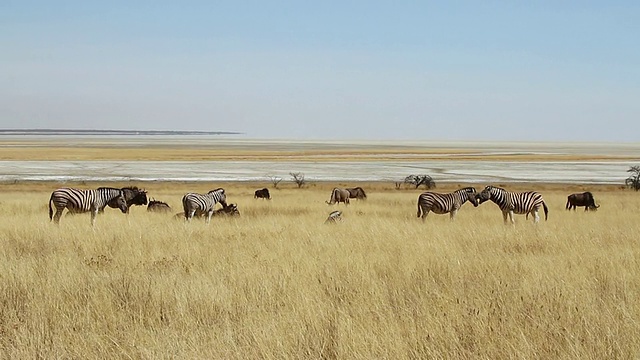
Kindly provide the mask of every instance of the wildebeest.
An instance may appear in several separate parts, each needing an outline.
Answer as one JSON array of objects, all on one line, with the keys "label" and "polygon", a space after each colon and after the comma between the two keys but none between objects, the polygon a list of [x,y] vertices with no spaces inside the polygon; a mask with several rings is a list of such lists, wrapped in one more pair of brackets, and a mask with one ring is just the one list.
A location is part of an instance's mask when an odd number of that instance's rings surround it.
[{"label": "wildebeest", "polygon": [[254,194],[254,198],[261,198],[270,200],[271,199],[269,191],[267,188],[262,188],[264,189],[256,190]]},{"label": "wildebeest", "polygon": [[576,210],[576,207],[580,206],[584,206],[586,211],[591,210],[596,211],[599,206],[595,204],[594,198],[591,192],[586,192],[582,193],[575,193],[568,196],[566,206],[566,211],[571,209]]},{"label": "wildebeest", "polygon": [[330,213],[328,217],[325,221],[324,223],[326,224],[331,223],[336,223],[340,221],[342,221],[342,216],[341,218],[342,212],[340,211],[334,211]]},{"label": "wildebeest", "polygon": [[[124,195],[126,201],[127,207],[127,213],[129,212],[129,208],[133,205],[148,205],[147,191],[134,186],[135,187],[125,187],[121,189]],[[112,199],[107,205],[112,208],[118,208],[117,199]]]},{"label": "wildebeest", "polygon": [[154,200],[150,200],[147,206],[147,211],[156,212],[169,212],[171,211],[171,207],[165,202]]},{"label": "wildebeest", "polygon": [[353,188],[349,188],[345,189],[349,192],[349,197],[351,198],[355,198],[361,200],[366,200],[367,197],[365,191],[360,187],[357,187]]},{"label": "wildebeest", "polygon": [[334,188],[331,193],[331,196],[330,201],[325,202],[330,205],[331,205],[342,202],[346,205],[350,204],[349,203],[349,198],[350,194],[348,190],[344,189],[336,188]]},{"label": "wildebeest", "polygon": [[[223,208],[214,210],[211,217],[222,216],[240,216],[240,213],[238,209],[236,204],[232,203]],[[196,212],[194,215],[195,218],[206,218],[207,214],[206,212]],[[185,218],[184,212],[180,212],[173,217],[177,219]]]}]

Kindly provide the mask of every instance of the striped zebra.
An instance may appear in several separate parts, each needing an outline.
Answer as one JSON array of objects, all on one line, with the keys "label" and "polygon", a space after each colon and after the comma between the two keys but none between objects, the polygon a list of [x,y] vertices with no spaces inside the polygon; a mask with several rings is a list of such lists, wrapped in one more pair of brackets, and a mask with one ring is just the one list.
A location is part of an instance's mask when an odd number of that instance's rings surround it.
[{"label": "striped zebra", "polygon": [[432,211],[437,214],[450,214],[450,218],[452,221],[459,210],[466,201],[470,201],[476,208],[478,205],[476,189],[472,187],[468,187],[459,189],[451,193],[445,193],[425,192],[420,195],[418,199],[418,204],[417,217],[422,217],[423,222],[430,211]]},{"label": "striped zebra", "polygon": [[507,224],[507,215],[512,224],[515,224],[514,214],[526,214],[526,218],[529,214],[533,215],[534,223],[539,223],[539,217],[538,213],[541,206],[544,210],[545,216],[545,222],[548,217],[548,208],[541,194],[534,191],[517,193],[508,191],[502,188],[492,186],[488,186],[477,195],[480,203],[490,200],[497,204],[502,211],[504,223]]},{"label": "striped zebra", "polygon": [[188,193],[183,196],[182,200],[185,218],[189,221],[196,215],[202,215],[207,214],[207,223],[209,223],[214,211],[214,207],[218,202],[225,208],[227,208],[225,189],[220,188],[210,191],[206,194]]},{"label": "striped zebra", "polygon": [[[125,214],[128,209],[124,195],[121,189],[103,187],[95,190],[82,190],[70,188],[61,188],[54,191],[51,195],[49,202],[49,218],[59,225],[59,221],[65,208],[69,210],[69,213],[78,213],[91,212],[91,224],[95,226],[95,221],[96,215],[106,207],[109,202],[115,201],[119,209]],[[55,217],[53,214],[52,202],[56,210]]]}]

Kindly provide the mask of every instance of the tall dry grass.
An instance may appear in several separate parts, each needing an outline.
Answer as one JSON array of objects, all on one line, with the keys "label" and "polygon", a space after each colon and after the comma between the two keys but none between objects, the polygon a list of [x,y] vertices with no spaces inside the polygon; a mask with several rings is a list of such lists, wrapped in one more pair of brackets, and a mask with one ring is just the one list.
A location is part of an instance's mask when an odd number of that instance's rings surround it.
[{"label": "tall dry grass", "polygon": [[[327,187],[272,190],[273,201],[253,200],[254,187],[238,184],[225,187],[230,201],[238,204],[242,217],[213,219],[209,226],[200,220],[187,224],[166,214],[148,214],[144,208],[133,208],[128,216],[108,208],[91,229],[89,215],[63,216],[59,227],[49,222],[46,204],[52,189],[21,191],[17,185],[0,194],[0,358],[298,358],[574,358],[587,359],[637,358],[640,354],[640,248],[638,244],[640,197],[628,191],[595,192],[596,199],[603,207],[596,213],[564,211],[567,191],[551,190],[543,193],[550,208],[550,219],[535,226],[518,215],[516,226],[505,226],[495,204],[465,205],[453,223],[446,216],[430,214],[425,223],[416,218],[416,200],[420,191],[371,190],[368,201],[330,207],[323,202],[330,196]],[[204,190],[205,185],[158,185],[149,195],[178,207],[183,192]],[[331,209],[343,209],[344,222],[334,225],[322,224]]]}]

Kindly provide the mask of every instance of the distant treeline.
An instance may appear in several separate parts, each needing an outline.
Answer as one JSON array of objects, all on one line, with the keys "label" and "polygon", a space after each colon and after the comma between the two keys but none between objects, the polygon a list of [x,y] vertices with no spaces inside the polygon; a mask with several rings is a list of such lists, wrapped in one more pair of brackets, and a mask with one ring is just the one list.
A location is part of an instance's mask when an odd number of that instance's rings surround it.
[{"label": "distant treeline", "polygon": [[227,135],[242,134],[238,132],[214,131],[184,131],[162,130],[93,130],[71,129],[0,129],[0,135]]}]

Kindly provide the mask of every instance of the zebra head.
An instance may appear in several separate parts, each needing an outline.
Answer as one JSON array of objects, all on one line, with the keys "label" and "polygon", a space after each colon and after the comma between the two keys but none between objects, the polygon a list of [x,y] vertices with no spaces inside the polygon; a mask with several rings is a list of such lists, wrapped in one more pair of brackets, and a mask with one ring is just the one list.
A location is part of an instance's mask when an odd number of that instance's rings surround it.
[{"label": "zebra head", "polygon": [[476,199],[479,204],[481,204],[491,199],[493,192],[494,187],[492,186],[486,186],[481,192],[476,195]]},{"label": "zebra head", "polygon": [[461,190],[466,193],[466,194],[469,201],[476,207],[479,205],[478,196],[476,189],[473,187],[468,187]]}]

